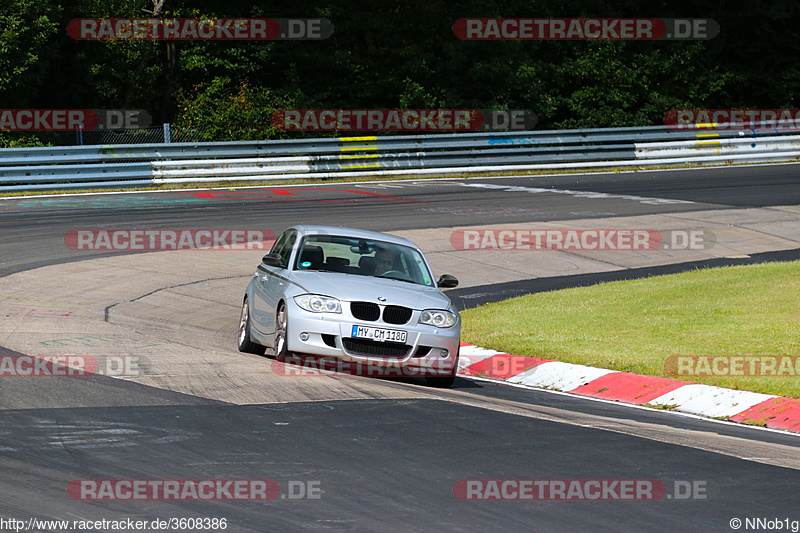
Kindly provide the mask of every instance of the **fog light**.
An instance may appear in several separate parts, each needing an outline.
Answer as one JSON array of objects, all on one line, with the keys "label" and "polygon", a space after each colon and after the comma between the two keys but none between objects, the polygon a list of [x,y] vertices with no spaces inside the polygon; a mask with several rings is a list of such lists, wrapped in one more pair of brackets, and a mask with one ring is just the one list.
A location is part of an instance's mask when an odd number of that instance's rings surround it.
[{"label": "fog light", "polygon": [[441,349],[440,354],[442,357],[446,357],[449,355],[449,351],[446,349]]},{"label": "fog light", "polygon": [[299,335],[300,340],[304,342],[309,340],[309,333],[305,332],[304,332]]}]

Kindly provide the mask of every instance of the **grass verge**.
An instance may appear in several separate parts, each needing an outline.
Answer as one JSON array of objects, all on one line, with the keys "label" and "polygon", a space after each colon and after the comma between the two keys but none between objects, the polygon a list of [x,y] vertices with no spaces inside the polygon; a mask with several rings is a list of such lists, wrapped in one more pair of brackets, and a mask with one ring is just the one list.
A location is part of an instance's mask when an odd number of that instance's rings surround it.
[{"label": "grass verge", "polygon": [[[736,389],[800,398],[800,261],[708,269],[529,295],[463,312],[462,341],[505,352],[646,375],[666,377]],[[709,371],[697,361],[692,367],[684,366],[681,375],[676,375],[675,356],[727,356],[760,357],[755,363],[744,362],[745,368],[755,364],[756,375],[733,375],[739,369],[721,363]],[[778,365],[772,374],[761,363],[761,356],[774,358]],[[779,364],[786,356],[792,363],[790,369]]]}]

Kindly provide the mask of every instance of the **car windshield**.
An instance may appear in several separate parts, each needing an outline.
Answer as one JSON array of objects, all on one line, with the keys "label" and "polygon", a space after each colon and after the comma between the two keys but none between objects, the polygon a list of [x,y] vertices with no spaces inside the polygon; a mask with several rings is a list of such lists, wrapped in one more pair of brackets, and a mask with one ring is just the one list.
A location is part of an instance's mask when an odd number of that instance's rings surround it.
[{"label": "car windshield", "polygon": [[300,244],[294,268],[303,271],[326,271],[373,277],[383,277],[426,286],[433,286],[433,279],[420,252],[413,248],[383,241],[331,235],[311,235],[304,238]]}]

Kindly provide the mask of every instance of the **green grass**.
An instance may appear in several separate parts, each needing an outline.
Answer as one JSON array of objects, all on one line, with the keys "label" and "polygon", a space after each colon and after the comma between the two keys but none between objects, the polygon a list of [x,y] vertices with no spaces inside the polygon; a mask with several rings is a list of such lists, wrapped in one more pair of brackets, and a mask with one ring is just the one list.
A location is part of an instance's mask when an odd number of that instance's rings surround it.
[{"label": "green grass", "polygon": [[[529,295],[463,312],[462,341],[506,352],[647,375],[677,378],[668,372],[666,362],[671,355],[780,356],[800,356],[800,261],[708,269]],[[724,387],[800,398],[800,374],[795,376],[683,376],[679,379]]]}]

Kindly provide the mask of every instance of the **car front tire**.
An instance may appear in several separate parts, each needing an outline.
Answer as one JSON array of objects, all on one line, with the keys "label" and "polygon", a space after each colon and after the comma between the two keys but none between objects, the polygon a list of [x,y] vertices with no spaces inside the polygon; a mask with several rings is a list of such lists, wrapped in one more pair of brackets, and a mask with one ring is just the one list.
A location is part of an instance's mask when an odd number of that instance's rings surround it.
[{"label": "car front tire", "polygon": [[276,314],[276,326],[274,348],[276,358],[283,361],[290,353],[287,347],[288,325],[288,318],[285,304],[281,303]]},{"label": "car front tire", "polygon": [[456,376],[425,376],[425,381],[427,386],[438,388],[450,388],[454,382]]},{"label": "car front tire", "polygon": [[250,335],[251,325],[250,321],[249,302],[245,296],[240,317],[240,321],[238,333],[238,348],[241,352],[259,355],[265,355],[266,347],[256,343],[252,342]]},{"label": "car front tire", "polygon": [[452,375],[442,376],[425,376],[426,385],[437,388],[449,388],[453,385],[458,369],[458,362],[460,355],[460,347],[457,353]]}]

